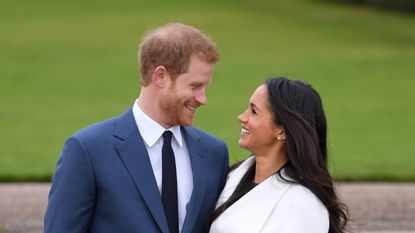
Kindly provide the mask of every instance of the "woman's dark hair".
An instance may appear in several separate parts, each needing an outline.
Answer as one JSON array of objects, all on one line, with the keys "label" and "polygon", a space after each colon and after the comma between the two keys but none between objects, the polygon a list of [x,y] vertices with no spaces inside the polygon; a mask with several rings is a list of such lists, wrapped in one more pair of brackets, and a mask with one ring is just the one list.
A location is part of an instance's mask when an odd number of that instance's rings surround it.
[{"label": "woman's dark hair", "polygon": [[308,84],[302,81],[296,80],[290,80],[284,77],[269,78],[265,83],[268,93],[270,109],[273,114],[273,119],[275,124],[284,128],[286,138],[285,143],[285,149],[288,160],[284,170],[285,174],[294,181],[285,180],[279,171],[277,175],[288,182],[296,182],[310,189],[322,202],[328,210],[330,224],[329,233],[340,233],[345,232],[346,224],[348,220],[348,214],[347,207],[339,201],[334,188],[332,179],[329,173],[327,163],[327,123],[321,99],[318,93]]}]

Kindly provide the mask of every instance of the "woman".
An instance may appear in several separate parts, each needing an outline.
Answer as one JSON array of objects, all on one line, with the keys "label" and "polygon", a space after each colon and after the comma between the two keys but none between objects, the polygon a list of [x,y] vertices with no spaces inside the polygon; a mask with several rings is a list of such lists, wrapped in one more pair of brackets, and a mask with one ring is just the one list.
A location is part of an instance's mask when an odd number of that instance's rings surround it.
[{"label": "woman", "polygon": [[346,206],[339,202],[334,189],[332,179],[327,168],[327,127],[326,120],[319,94],[309,85],[300,81],[280,77],[268,79],[266,83],[257,88],[250,100],[248,109],[238,117],[242,127],[239,144],[243,148],[251,152],[252,156],[236,166],[229,173],[227,183],[219,198],[216,209],[212,217],[211,233],[340,233],[345,232],[345,228],[348,217]]}]

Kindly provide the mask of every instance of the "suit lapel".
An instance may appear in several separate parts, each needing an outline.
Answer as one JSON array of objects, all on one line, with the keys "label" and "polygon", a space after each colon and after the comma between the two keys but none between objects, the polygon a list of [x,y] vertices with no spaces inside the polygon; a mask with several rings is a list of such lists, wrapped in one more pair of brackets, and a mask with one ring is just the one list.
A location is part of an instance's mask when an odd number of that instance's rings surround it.
[{"label": "suit lapel", "polygon": [[182,229],[182,233],[190,233],[196,220],[202,204],[206,186],[206,168],[204,155],[200,143],[201,138],[199,134],[198,134],[189,127],[182,127],[189,152],[189,157],[190,155],[193,177],[193,189],[190,201],[187,206],[187,211],[185,220]]},{"label": "suit lapel", "polygon": [[115,147],[120,157],[124,164],[143,199],[162,232],[168,233],[167,221],[166,220],[161,198],[153,172],[147,150],[137,128],[131,108],[121,116],[118,124],[115,129],[114,136],[122,141]]}]

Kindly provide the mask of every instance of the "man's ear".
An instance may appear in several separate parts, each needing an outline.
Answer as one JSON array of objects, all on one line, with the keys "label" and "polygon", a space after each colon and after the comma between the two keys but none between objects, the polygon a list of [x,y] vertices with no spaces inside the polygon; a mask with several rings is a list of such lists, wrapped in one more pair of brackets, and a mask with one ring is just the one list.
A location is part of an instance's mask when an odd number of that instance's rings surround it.
[{"label": "man's ear", "polygon": [[168,76],[168,73],[165,67],[163,66],[157,66],[154,70],[152,77],[152,81],[154,82],[156,86],[161,87],[163,87],[165,85],[167,76]]}]

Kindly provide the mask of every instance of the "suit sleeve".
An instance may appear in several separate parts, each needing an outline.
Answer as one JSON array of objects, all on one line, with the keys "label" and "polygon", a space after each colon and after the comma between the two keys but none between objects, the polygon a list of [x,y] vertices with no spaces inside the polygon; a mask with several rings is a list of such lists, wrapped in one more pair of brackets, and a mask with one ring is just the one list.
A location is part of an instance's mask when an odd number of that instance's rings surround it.
[{"label": "suit sleeve", "polygon": [[94,207],[96,195],[94,177],[91,160],[85,147],[79,139],[72,137],[66,141],[63,149],[57,164],[56,171],[53,178],[46,212],[44,222],[44,233],[68,232],[73,233],[81,233],[88,232],[90,222]]},{"label": "suit sleeve", "polygon": [[229,155],[228,148],[225,142],[223,142],[224,146],[224,154],[225,158],[224,159],[224,163],[222,173],[222,177],[220,191],[224,188],[226,181],[229,169]]}]

